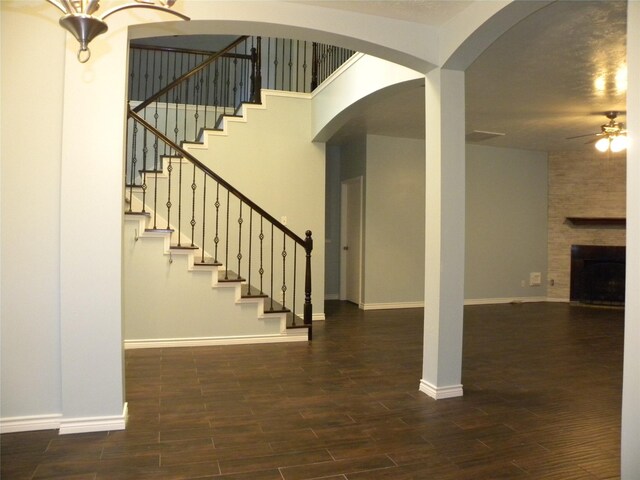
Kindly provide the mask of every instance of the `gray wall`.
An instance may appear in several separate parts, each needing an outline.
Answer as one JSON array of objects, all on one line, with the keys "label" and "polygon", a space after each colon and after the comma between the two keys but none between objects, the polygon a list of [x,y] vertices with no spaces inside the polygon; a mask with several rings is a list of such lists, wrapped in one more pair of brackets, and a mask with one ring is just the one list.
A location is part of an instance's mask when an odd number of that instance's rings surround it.
[{"label": "gray wall", "polygon": [[[547,153],[472,145],[468,145],[466,167],[466,250],[465,273],[465,299],[499,299],[546,296],[547,246]],[[529,287],[529,272],[542,272],[542,285],[538,287]]]},{"label": "gray wall", "polygon": [[341,193],[340,182],[340,162],[341,154],[340,147],[335,145],[328,145],[326,149],[325,196],[326,203],[325,210],[325,299],[338,299],[340,292],[340,200]]},{"label": "gray wall", "polygon": [[367,139],[366,189],[365,200],[365,244],[364,261],[365,283],[363,304],[367,308],[380,307],[396,304],[422,302],[424,297],[425,227],[425,145],[423,140],[408,139],[369,135]]},{"label": "gray wall", "polygon": [[[332,285],[326,292],[330,299],[339,293],[340,249],[328,247],[339,240],[340,207],[334,196],[338,192],[340,180],[365,174],[364,304],[371,307],[423,301],[424,263],[424,141],[378,136],[369,136],[338,147],[331,147],[327,162],[327,232],[332,231],[327,244],[326,285]],[[465,297],[471,304],[547,297],[547,153],[472,145],[467,145]],[[530,272],[541,272],[543,284],[537,288],[529,286]]]}]

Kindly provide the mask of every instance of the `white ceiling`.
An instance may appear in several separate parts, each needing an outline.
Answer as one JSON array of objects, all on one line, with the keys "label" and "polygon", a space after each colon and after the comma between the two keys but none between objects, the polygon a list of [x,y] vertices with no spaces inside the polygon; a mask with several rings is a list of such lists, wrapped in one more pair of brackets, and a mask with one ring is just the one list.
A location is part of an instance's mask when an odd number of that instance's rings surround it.
[{"label": "white ceiling", "polygon": [[[626,91],[616,88],[616,74],[625,64],[626,46],[626,1],[607,0],[593,1],[574,1],[560,0],[538,11],[508,31],[484,52],[466,72],[466,133],[476,130],[506,133],[503,137],[487,140],[481,144],[546,151],[594,148],[585,144],[586,139],[566,140],[566,137],[600,131],[600,125],[606,121],[603,112],[612,110],[625,111]],[[417,138],[424,138],[424,91],[412,85],[409,90],[398,92],[374,105],[353,119],[333,140],[341,141],[354,134],[371,133]],[[466,7],[466,2],[407,2],[373,1],[351,2],[313,2],[328,8],[343,8],[364,13],[396,18],[403,17],[413,9],[412,20],[436,25]],[[443,8],[439,15],[436,8]],[[625,122],[622,114],[618,119]]]},{"label": "white ceiling", "polygon": [[382,17],[418,23],[433,26],[440,26],[471,4],[472,0],[350,0],[290,0],[298,3]]}]

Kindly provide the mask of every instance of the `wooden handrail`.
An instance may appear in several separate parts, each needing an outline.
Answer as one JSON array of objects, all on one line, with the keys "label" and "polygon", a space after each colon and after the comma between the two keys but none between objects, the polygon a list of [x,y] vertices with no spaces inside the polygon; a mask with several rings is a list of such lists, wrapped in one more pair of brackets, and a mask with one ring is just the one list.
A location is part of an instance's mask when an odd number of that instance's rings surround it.
[{"label": "wooden handrail", "polygon": [[[170,139],[140,116],[133,110],[129,108],[128,116],[133,119],[185,158],[207,174],[231,193],[241,200],[264,218],[289,237],[304,248],[309,256],[312,248],[312,242],[307,240],[303,239],[292,231],[246,196],[214,172],[191,154],[181,147],[177,145]],[[312,232],[308,232],[307,238],[310,238]]]}]

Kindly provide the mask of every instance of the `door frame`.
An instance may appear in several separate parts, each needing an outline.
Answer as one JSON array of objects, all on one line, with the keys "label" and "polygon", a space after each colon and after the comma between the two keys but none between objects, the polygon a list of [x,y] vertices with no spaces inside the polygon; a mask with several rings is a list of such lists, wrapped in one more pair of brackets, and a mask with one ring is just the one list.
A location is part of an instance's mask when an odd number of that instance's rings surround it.
[{"label": "door frame", "polygon": [[341,181],[340,216],[340,300],[346,300],[347,292],[347,271],[346,252],[343,247],[347,244],[347,223],[348,189],[350,184],[358,183],[360,187],[359,240],[358,277],[358,294],[357,303],[360,308],[362,304],[362,276],[363,254],[363,221],[364,199],[364,182],[363,176],[360,176]]}]

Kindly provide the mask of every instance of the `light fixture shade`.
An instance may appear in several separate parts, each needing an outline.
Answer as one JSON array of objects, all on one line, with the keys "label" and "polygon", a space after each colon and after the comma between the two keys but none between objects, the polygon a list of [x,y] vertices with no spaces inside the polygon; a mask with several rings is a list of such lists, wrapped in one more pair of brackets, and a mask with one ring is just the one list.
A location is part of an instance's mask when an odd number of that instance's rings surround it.
[{"label": "light fixture shade", "polygon": [[603,137],[596,142],[595,147],[595,148],[601,152],[606,152],[609,148],[609,144],[610,142],[608,137]]},{"label": "light fixture shade", "polygon": [[611,141],[610,148],[612,152],[616,153],[622,151],[626,149],[628,144],[627,137],[624,135],[619,135],[614,137]]}]

